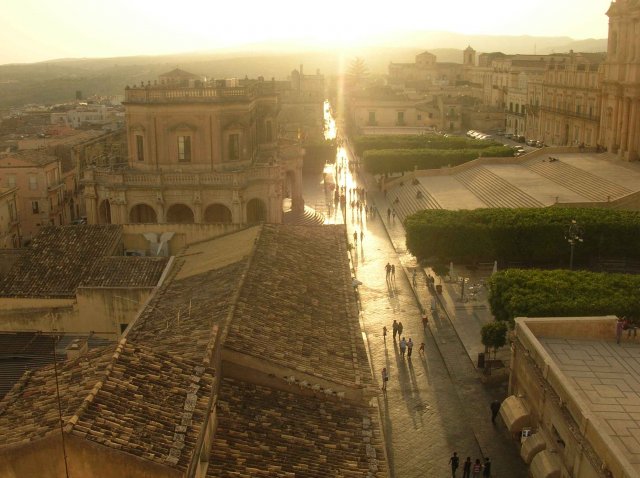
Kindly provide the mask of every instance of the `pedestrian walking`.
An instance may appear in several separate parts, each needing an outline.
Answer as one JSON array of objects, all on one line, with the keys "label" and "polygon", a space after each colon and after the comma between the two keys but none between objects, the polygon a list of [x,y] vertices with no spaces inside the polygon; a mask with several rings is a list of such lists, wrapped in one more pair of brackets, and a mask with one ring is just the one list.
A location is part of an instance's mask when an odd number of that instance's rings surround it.
[{"label": "pedestrian walking", "polygon": [[450,458],[449,463],[451,467],[452,477],[453,478],[455,478],[457,469],[459,466],[459,457],[457,456],[457,452],[453,452],[453,454]]},{"label": "pedestrian walking", "polygon": [[403,337],[400,342],[400,350],[402,358],[404,358],[407,347],[407,343],[404,337]]},{"label": "pedestrian walking", "polygon": [[482,476],[485,478],[490,478],[491,476],[491,462],[489,457],[486,457],[485,460],[483,468],[483,472]]},{"label": "pedestrian walking", "polygon": [[616,344],[620,344],[623,329],[624,323],[623,317],[619,317],[617,322],[616,325]]},{"label": "pedestrian walking", "polygon": [[426,355],[425,354],[425,344],[426,343],[422,342],[419,349],[419,354],[422,356]]},{"label": "pedestrian walking", "polygon": [[389,263],[388,262],[385,266],[386,273],[386,277],[387,281],[389,280],[391,272],[391,264]]},{"label": "pedestrian walking", "polygon": [[394,223],[395,222],[396,214],[395,209],[392,213],[392,217]]},{"label": "pedestrian walking", "polygon": [[493,424],[495,424],[495,420],[499,412],[501,405],[500,401],[496,400],[495,400],[491,402],[490,407],[492,415],[492,416],[491,420]]},{"label": "pedestrian walking", "polygon": [[478,478],[480,477],[480,473],[482,470],[482,465],[480,461],[480,459],[476,459],[472,467],[472,478]]},{"label": "pedestrian walking", "polygon": [[407,357],[410,358],[412,354],[413,344],[412,340],[410,337],[407,343]]},{"label": "pedestrian walking", "polygon": [[389,379],[389,377],[388,372],[386,367],[385,366],[382,370],[381,374],[382,376],[382,389],[385,393],[386,391],[387,383]]},{"label": "pedestrian walking", "polygon": [[472,462],[470,457],[467,457],[464,463],[463,464],[463,473],[462,478],[470,478]]},{"label": "pedestrian walking", "polygon": [[391,276],[394,281],[395,279],[395,266],[393,263],[391,266]]},{"label": "pedestrian walking", "polygon": [[390,208],[387,209],[387,213],[388,221],[389,221],[391,217],[391,212]]},{"label": "pedestrian walking", "polygon": [[353,236],[354,240],[354,244],[357,246],[358,239],[358,235],[357,231],[354,231]]},{"label": "pedestrian walking", "polygon": [[393,322],[392,328],[393,332],[393,339],[395,342],[396,336],[398,333],[398,323],[395,319]]},{"label": "pedestrian walking", "polygon": [[364,233],[362,229],[360,232],[360,239],[362,245],[363,243]]},{"label": "pedestrian walking", "polygon": [[400,337],[402,335],[403,327],[402,322],[398,322],[398,336]]},{"label": "pedestrian walking", "polygon": [[383,339],[386,343],[387,330],[387,327],[385,326],[383,326]]}]

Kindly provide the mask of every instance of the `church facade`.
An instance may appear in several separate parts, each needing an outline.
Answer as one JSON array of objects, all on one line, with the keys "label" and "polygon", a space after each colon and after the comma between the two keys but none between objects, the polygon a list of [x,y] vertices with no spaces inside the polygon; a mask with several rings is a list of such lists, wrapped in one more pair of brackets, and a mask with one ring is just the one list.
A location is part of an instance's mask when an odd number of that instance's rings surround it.
[{"label": "church facade", "polygon": [[612,3],[607,13],[609,20],[608,53],[604,66],[602,85],[603,90],[602,113],[600,125],[600,141],[610,152],[617,153],[622,159],[633,160],[639,159],[640,143],[640,66],[640,4],[635,0],[618,0]]},{"label": "church facade", "polygon": [[85,171],[83,180],[88,222],[94,224],[155,223],[224,223],[241,224],[262,222],[281,223],[283,215],[283,199],[290,198],[293,212],[303,211],[302,188],[302,151],[297,144],[278,143],[278,96],[272,83],[261,80],[206,80],[180,69],[161,75],[159,81],[125,88],[126,131],[129,155],[126,168],[92,168]]}]

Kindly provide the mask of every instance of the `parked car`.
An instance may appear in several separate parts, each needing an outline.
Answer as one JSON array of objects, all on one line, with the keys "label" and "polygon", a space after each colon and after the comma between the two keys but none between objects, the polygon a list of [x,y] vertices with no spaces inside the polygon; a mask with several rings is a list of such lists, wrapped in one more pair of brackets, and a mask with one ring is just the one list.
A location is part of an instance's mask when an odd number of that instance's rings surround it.
[{"label": "parked car", "polygon": [[530,146],[535,147],[537,142],[536,140],[532,139],[528,139],[527,141],[526,139],[526,144]]},{"label": "parked car", "polygon": [[525,143],[526,139],[523,135],[517,135],[513,137],[514,141],[516,141],[520,143]]},{"label": "parked car", "polygon": [[525,152],[525,151],[524,147],[520,146],[516,146],[512,148],[515,150],[513,151],[519,152],[524,154]]},{"label": "parked car", "polygon": [[543,142],[539,140],[537,140],[535,145],[537,148],[541,148],[545,146]]}]

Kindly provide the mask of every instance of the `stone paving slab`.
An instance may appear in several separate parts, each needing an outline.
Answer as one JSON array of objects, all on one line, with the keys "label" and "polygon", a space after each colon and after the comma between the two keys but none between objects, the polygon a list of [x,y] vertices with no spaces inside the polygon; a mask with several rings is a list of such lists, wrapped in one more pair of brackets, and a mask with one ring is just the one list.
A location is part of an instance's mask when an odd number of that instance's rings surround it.
[{"label": "stone paving slab", "polygon": [[[583,400],[587,407],[601,420],[601,429],[606,431],[624,454],[640,473],[640,379],[636,372],[640,362],[640,342],[627,342],[617,345],[613,339],[609,342],[600,342],[538,337],[539,341]],[[590,376],[584,375],[587,370]]]}]

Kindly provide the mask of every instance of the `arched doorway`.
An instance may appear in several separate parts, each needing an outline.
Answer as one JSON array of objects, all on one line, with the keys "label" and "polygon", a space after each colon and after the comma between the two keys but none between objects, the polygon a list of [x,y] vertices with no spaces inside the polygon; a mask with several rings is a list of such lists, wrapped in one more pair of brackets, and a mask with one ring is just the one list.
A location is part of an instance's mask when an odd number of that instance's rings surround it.
[{"label": "arched doorway", "polygon": [[255,198],[248,201],[246,205],[246,217],[247,223],[252,223],[265,222],[267,216],[266,211],[266,207],[263,201],[259,199]]},{"label": "arched doorway", "polygon": [[229,208],[222,204],[212,204],[207,207],[204,214],[204,222],[209,223],[232,223],[232,214]]},{"label": "arched doorway", "polygon": [[111,224],[111,214],[110,205],[109,201],[105,199],[100,204],[98,210],[98,224]]},{"label": "arched doorway", "polygon": [[174,204],[168,208],[167,213],[167,223],[194,223],[194,214],[192,210],[187,206],[183,204]]},{"label": "arched doorway", "polygon": [[157,223],[157,216],[155,210],[150,206],[146,204],[139,204],[134,206],[131,210],[129,214],[129,219],[131,223]]}]

